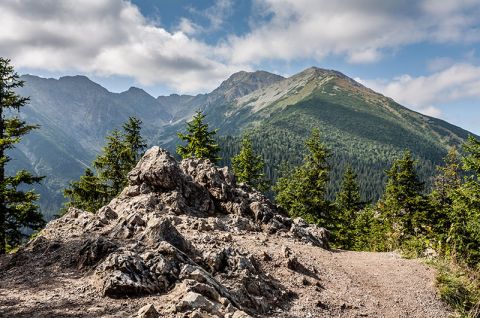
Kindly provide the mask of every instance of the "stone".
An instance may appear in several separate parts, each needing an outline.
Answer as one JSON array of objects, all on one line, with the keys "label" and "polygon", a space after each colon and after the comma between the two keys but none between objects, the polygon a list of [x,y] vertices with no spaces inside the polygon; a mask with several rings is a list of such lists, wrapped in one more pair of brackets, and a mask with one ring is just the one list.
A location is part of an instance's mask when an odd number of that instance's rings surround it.
[{"label": "stone", "polygon": [[145,154],[132,171],[128,175],[128,179],[129,185],[137,185],[146,184],[152,189],[163,191],[175,189],[181,182],[184,176],[174,158],[165,150],[158,147],[151,147]]},{"label": "stone", "polygon": [[[171,285],[170,280],[160,275],[157,277],[141,256],[132,252],[114,252],[108,256],[106,260],[98,267],[95,273],[102,295],[114,298],[118,298],[156,293],[159,292],[165,292]],[[157,261],[155,265],[165,267],[171,267],[167,259],[162,258],[163,262]],[[157,270],[160,274],[167,271]]]},{"label": "stone", "polygon": [[[218,168],[207,159],[185,159],[179,163],[165,150],[155,147],[148,150],[128,176],[128,185],[119,195],[95,214],[77,209],[69,209],[67,214],[49,223],[40,236],[26,245],[25,252],[41,255],[51,253],[50,261],[59,259],[58,265],[78,266],[84,274],[92,275],[91,280],[100,295],[113,298],[130,298],[161,293],[172,293],[179,302],[165,308],[190,316],[251,317],[247,314],[270,315],[273,309],[282,306],[292,299],[292,293],[264,271],[271,266],[262,266],[261,262],[271,260],[273,254],[263,253],[258,260],[250,253],[237,247],[236,241],[247,235],[256,237],[261,244],[267,245],[269,233],[275,233],[275,237],[294,237],[305,242],[324,247],[328,245],[328,230],[311,225],[300,219],[292,220],[259,192],[246,185],[237,185],[234,176],[228,168]],[[297,268],[290,248],[283,247],[282,252],[292,268]],[[151,305],[145,309],[145,314],[155,314],[155,308]],[[17,262],[25,261],[16,256]]]},{"label": "stone", "polygon": [[84,268],[93,266],[103,259],[112,252],[118,248],[117,244],[104,237],[100,236],[100,237],[93,239],[87,239],[83,244],[79,252],[77,263],[79,268]]},{"label": "stone", "polygon": [[200,294],[192,291],[186,293],[186,294],[176,306],[176,312],[183,312],[197,310],[199,309],[213,315],[220,317],[224,316],[221,310],[221,305],[213,302],[208,299]]},{"label": "stone", "polygon": [[291,226],[290,231],[293,235],[295,237],[303,241],[304,242],[313,244],[314,246],[318,246],[327,249],[329,248],[329,242],[328,244],[329,236],[329,232],[324,228],[319,227],[315,225],[307,226],[301,223],[299,224],[294,222]]},{"label": "stone", "polygon": [[169,243],[181,251],[191,256],[194,252],[192,245],[184,238],[172,224],[170,220],[165,218],[161,219],[157,218],[152,218],[154,219],[149,220],[143,234],[141,240],[149,244],[154,245],[161,241],[165,241]]},{"label": "stone", "polygon": [[136,318],[159,318],[160,316],[153,304],[148,304],[139,309]]},{"label": "stone", "polygon": [[282,246],[282,252],[284,256],[284,257],[289,258],[292,254],[292,253],[291,249],[287,246]]}]

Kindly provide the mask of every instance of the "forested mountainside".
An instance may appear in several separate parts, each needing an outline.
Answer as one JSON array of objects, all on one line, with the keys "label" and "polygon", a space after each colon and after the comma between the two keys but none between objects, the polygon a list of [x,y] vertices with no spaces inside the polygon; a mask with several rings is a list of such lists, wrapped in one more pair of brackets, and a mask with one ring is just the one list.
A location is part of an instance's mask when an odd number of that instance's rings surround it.
[{"label": "forested mountainside", "polygon": [[19,148],[14,168],[25,167],[47,177],[38,191],[42,194],[41,205],[47,217],[56,213],[63,199],[62,190],[70,180],[76,179],[91,162],[102,146],[107,132],[117,128],[131,116],[135,116],[143,121],[143,134],[150,145],[160,145],[172,150],[178,142],[176,133],[184,129],[185,121],[191,117],[195,110],[203,110],[207,115],[207,120],[212,128],[219,128],[218,134],[222,148],[223,164],[228,164],[230,158],[238,149],[238,136],[247,131],[253,136],[254,146],[265,158],[267,175],[276,179],[282,161],[294,166],[301,161],[304,141],[314,127],[319,128],[323,139],[332,152],[331,195],[335,190],[346,163],[351,164],[358,173],[364,199],[372,200],[378,197],[383,188],[384,171],[407,147],[420,162],[420,174],[426,181],[433,174],[435,165],[446,153],[449,146],[460,144],[468,135],[467,131],[440,120],[416,113],[363,86],[339,72],[314,68],[310,68],[289,78],[262,71],[235,73],[209,94],[160,96],[156,99],[137,87],[122,93],[112,93],[83,76],[63,77],[59,79],[45,79],[29,75],[21,77],[27,84],[18,92],[24,96],[31,96],[31,101],[22,114],[29,122],[40,124],[42,128],[27,136]]},{"label": "forested mountainside", "polygon": [[209,121],[220,127],[221,134],[231,136],[220,139],[225,159],[222,163],[229,164],[229,158],[238,151],[239,144],[237,136],[243,131],[250,131],[256,148],[266,159],[268,176],[272,179],[277,179],[282,162],[287,162],[291,165],[296,165],[301,162],[304,151],[304,140],[314,128],[319,128],[323,140],[332,153],[330,161],[331,165],[330,198],[337,190],[346,165],[351,165],[358,174],[363,199],[369,201],[378,199],[383,191],[386,176],[384,172],[394,160],[400,158],[405,149],[410,149],[419,162],[419,174],[428,186],[435,171],[435,165],[440,163],[451,145],[460,145],[468,135],[468,132],[444,121],[423,115],[410,110],[390,99],[367,88],[338,72],[314,68],[310,68],[290,78],[249,94],[226,106],[223,113],[219,110],[210,112]]}]

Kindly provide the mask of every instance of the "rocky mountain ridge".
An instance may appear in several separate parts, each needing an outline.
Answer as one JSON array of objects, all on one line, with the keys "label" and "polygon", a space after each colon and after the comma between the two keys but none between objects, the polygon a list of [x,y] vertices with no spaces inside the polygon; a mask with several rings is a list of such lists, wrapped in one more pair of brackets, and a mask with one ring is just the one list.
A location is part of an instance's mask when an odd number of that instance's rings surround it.
[{"label": "rocky mountain ridge", "polygon": [[133,87],[123,93],[113,93],[84,76],[67,76],[56,79],[47,79],[25,74],[21,79],[25,81],[25,86],[17,91],[23,96],[30,96],[30,102],[22,111],[21,116],[29,122],[40,125],[41,129],[35,131],[28,135],[12,156],[16,159],[13,163],[12,169],[25,168],[38,174],[47,176],[42,185],[37,188],[41,195],[41,205],[45,213],[50,217],[57,212],[63,199],[62,192],[69,182],[78,178],[95,157],[104,145],[106,135],[114,129],[119,129],[129,116],[135,116],[143,121],[143,134],[150,144],[158,144],[160,139],[165,142],[175,136],[176,128],[171,132],[164,132],[171,126],[190,118],[196,110],[208,108],[212,103],[222,104],[227,100],[269,84],[282,77],[266,72],[239,72],[223,82],[221,86],[209,94],[201,94],[196,96],[182,95],[162,96],[155,98],[139,88]]}]

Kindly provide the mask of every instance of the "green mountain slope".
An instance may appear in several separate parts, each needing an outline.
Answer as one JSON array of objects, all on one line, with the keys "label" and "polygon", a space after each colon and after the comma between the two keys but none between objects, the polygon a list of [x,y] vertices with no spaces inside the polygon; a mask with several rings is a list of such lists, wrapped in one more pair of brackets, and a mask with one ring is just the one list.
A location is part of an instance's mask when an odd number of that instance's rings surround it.
[{"label": "green mountain slope", "polygon": [[[323,139],[332,152],[331,164],[332,166],[331,197],[338,187],[338,183],[346,165],[351,164],[359,175],[364,199],[375,200],[381,195],[385,179],[384,170],[407,149],[410,149],[418,160],[421,167],[419,173],[428,183],[434,172],[436,164],[440,163],[450,145],[460,145],[467,136],[468,132],[445,122],[412,111],[398,104],[392,100],[367,88],[338,72],[315,68],[311,68],[290,78],[244,96],[232,103],[222,106],[223,112],[218,109],[211,109],[208,119],[221,129],[221,134],[233,136],[221,139],[224,150],[224,158],[230,158],[237,150],[238,136],[242,131],[250,130],[257,150],[262,153],[267,162],[267,174],[274,179],[278,176],[279,167],[283,161],[293,165],[301,163],[303,148],[303,142],[313,128],[319,128]],[[228,159],[222,163],[228,164]]]}]

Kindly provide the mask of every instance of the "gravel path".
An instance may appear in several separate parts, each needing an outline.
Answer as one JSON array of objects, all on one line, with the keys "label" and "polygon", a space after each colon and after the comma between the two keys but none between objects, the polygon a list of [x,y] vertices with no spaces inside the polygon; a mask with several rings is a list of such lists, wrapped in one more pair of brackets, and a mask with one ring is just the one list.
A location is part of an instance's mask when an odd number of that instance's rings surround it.
[{"label": "gravel path", "polygon": [[[293,243],[289,240],[279,239],[274,240],[261,236],[255,241],[250,241],[243,247],[260,252],[269,253],[274,261],[266,263],[267,270],[271,273],[289,289],[299,296],[286,311],[278,316],[291,317],[403,317],[434,318],[449,317],[451,313],[445,304],[439,298],[434,285],[435,277],[435,270],[425,265],[419,260],[402,259],[397,253],[383,253],[340,251],[327,251],[304,244]],[[286,268],[284,254],[285,246],[290,249],[304,269],[296,271]]]}]

